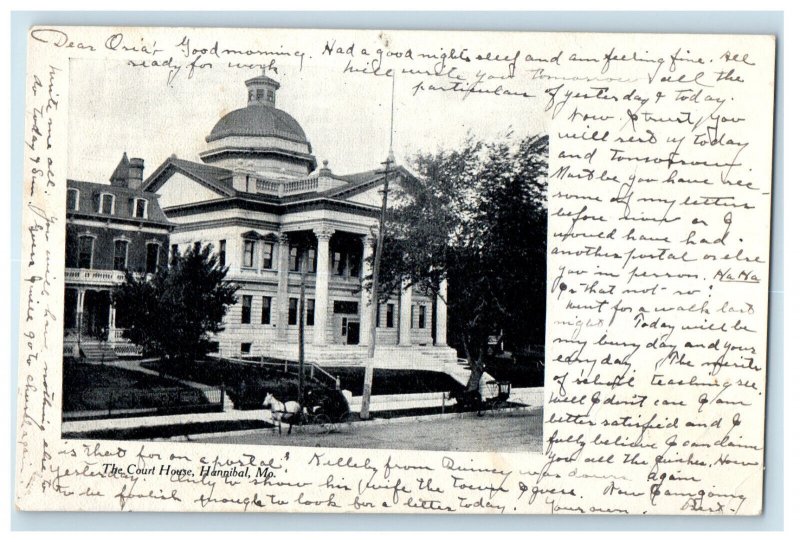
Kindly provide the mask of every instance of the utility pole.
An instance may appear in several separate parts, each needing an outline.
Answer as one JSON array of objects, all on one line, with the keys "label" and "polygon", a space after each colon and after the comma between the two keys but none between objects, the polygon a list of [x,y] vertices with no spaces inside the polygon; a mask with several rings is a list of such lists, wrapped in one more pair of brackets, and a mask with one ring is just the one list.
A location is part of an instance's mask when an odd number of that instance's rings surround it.
[{"label": "utility pole", "polygon": [[304,378],[304,357],[305,353],[304,349],[305,329],[305,288],[307,268],[307,260],[308,250],[304,249],[301,255],[301,270],[300,293],[298,311],[299,312],[298,331],[298,402],[302,413],[304,406],[304,389],[305,385]]},{"label": "utility pole", "polygon": [[374,257],[373,274],[370,302],[369,320],[368,324],[371,328],[367,359],[366,358],[360,417],[363,421],[369,419],[370,402],[374,367],[374,359],[377,336],[377,315],[379,288],[380,267],[385,231],[385,223],[389,186],[389,175],[394,167],[394,158],[392,149],[393,135],[394,75],[392,81],[392,97],[389,153],[386,161],[381,164],[385,166],[384,173],[381,208],[379,222],[379,227]]}]

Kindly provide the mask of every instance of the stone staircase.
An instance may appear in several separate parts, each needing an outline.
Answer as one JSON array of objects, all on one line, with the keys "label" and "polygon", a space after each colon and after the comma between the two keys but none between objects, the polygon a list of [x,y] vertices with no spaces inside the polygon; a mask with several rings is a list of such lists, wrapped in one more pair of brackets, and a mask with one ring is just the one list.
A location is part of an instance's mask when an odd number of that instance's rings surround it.
[{"label": "stone staircase", "polygon": [[106,362],[115,361],[118,359],[117,355],[111,346],[107,342],[101,341],[82,341],[80,347],[85,360],[89,362]]},{"label": "stone staircase", "polygon": [[[463,386],[467,385],[471,374],[471,370],[468,364],[465,360],[458,359],[453,362],[446,362],[442,370]],[[484,372],[481,377],[481,387],[483,387],[490,381],[495,380],[493,376],[486,372]]]}]

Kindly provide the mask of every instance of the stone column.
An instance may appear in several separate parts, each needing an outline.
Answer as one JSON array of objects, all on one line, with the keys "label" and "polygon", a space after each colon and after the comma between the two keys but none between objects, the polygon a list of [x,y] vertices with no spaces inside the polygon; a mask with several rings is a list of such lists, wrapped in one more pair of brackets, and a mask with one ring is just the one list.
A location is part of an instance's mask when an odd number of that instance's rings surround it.
[{"label": "stone column", "polygon": [[412,296],[413,288],[410,281],[404,281],[400,296],[400,313],[399,346],[411,346],[411,330]]},{"label": "stone column", "polygon": [[84,331],[83,328],[83,314],[84,298],[85,290],[81,288],[77,288],[77,293],[76,321],[77,331],[79,335],[82,335]]},{"label": "stone column", "polygon": [[436,300],[436,335],[435,346],[447,346],[447,280],[443,279],[439,285],[439,291]]},{"label": "stone column", "polygon": [[114,331],[115,325],[115,309],[113,303],[109,303],[109,312],[107,330],[108,328],[108,335],[107,342],[115,342],[115,335]]},{"label": "stone column", "polygon": [[362,285],[360,307],[360,332],[359,345],[368,345],[370,340],[371,328],[375,325],[375,321],[370,321],[371,317],[370,303],[371,299],[371,292],[369,288],[364,287],[364,281],[372,272],[372,267],[368,261],[372,256],[374,250],[373,245],[374,237],[365,234],[362,238],[363,251],[362,249]]},{"label": "stone column", "polygon": [[315,316],[313,340],[313,344],[320,346],[327,344],[328,316],[328,296],[330,272],[329,255],[329,245],[330,239],[334,232],[331,228],[323,228],[313,229],[317,239],[316,266],[315,299]]},{"label": "stone column", "polygon": [[278,292],[275,300],[276,314],[276,337],[279,341],[286,342],[288,339],[287,335],[288,323],[288,279],[289,257],[289,242],[287,234],[280,234],[278,237]]}]

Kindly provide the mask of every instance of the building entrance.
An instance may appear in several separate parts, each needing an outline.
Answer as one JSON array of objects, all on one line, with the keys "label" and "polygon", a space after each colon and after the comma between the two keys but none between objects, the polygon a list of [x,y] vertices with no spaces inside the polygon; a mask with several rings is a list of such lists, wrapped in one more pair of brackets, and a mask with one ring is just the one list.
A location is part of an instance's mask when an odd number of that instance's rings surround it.
[{"label": "building entrance", "polygon": [[360,336],[360,323],[357,321],[352,321],[348,320],[347,325],[347,345],[358,345]]},{"label": "building entrance", "polygon": [[84,336],[92,337],[103,340],[107,340],[109,331],[109,318],[111,302],[110,293],[106,291],[87,290],[84,295],[83,318],[81,333]]}]

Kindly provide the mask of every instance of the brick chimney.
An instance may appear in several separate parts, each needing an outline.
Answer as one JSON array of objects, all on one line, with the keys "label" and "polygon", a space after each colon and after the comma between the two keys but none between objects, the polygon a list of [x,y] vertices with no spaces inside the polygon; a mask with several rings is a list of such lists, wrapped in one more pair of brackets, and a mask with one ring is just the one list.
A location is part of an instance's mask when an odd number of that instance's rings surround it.
[{"label": "brick chimney", "polygon": [[128,158],[127,153],[123,153],[122,157],[111,176],[110,181],[112,185],[125,187],[135,189],[140,189],[143,182],[144,164],[144,160],[140,158]]},{"label": "brick chimney", "polygon": [[140,158],[129,158],[129,166],[127,179],[129,188],[138,189],[141,187],[143,181],[144,165],[144,160]]}]

